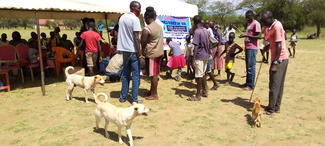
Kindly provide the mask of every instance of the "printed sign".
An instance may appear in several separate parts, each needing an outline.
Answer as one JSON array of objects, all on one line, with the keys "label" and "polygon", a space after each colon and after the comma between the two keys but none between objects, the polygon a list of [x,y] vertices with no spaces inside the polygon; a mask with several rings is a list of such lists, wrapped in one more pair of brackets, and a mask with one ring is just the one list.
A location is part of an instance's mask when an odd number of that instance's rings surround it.
[{"label": "printed sign", "polygon": [[[177,42],[181,43],[181,48],[184,49],[185,47],[185,38],[189,33],[189,31],[191,27],[191,22],[189,17],[183,17],[165,16],[158,16],[159,21],[160,21],[163,26],[164,36],[165,39],[170,37],[171,39],[172,37],[173,41],[177,41]],[[167,49],[169,49],[169,47],[164,47]]]}]

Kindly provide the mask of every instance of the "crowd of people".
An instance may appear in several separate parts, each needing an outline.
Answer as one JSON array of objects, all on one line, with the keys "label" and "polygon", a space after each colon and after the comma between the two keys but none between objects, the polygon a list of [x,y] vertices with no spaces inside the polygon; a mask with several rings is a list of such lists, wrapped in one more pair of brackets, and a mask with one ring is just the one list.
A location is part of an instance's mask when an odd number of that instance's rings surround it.
[{"label": "crowd of people", "polygon": [[[203,21],[198,15],[193,18],[193,26],[186,37],[185,51],[181,49],[181,44],[171,38],[166,38],[166,43],[170,49],[168,56],[170,56],[167,65],[168,69],[167,73],[167,77],[171,78],[173,69],[177,69],[177,73],[175,78],[177,81],[181,79],[182,68],[187,67],[187,74],[189,78],[195,78],[196,86],[196,93],[187,99],[189,101],[200,101],[202,97],[208,97],[208,90],[217,90],[219,86],[215,76],[220,78],[223,68],[226,74],[226,84],[231,84],[236,74],[232,70],[237,55],[244,51],[245,52],[246,72],[246,82],[241,86],[247,90],[251,90],[255,88],[256,68],[256,56],[259,49],[259,40],[262,39],[263,43],[261,51],[263,58],[263,62],[268,63],[269,59],[269,50],[271,50],[271,58],[269,92],[269,104],[265,110],[270,114],[280,111],[281,99],[282,99],[285,77],[288,64],[288,55],[285,41],[286,39],[284,30],[281,22],[273,18],[272,12],[267,11],[262,14],[261,21],[264,27],[262,28],[260,22],[256,20],[253,11],[249,10],[245,14],[247,22],[246,33],[239,35],[239,38],[244,38],[244,48],[235,41],[237,28],[231,24],[222,32],[220,26],[217,25],[215,21]],[[138,91],[140,84],[140,73],[150,76],[151,80],[151,87],[145,99],[150,100],[158,100],[158,85],[162,59],[167,55],[164,51],[164,43],[163,28],[156,20],[157,15],[154,7],[147,7],[144,16],[146,26],[142,29],[139,18],[141,10],[141,4],[135,0],[130,3],[130,12],[124,14],[119,18],[118,23],[110,32],[111,39],[109,43],[103,41],[101,29],[97,30],[95,19],[87,18],[82,19],[83,24],[79,32],[76,32],[73,41],[68,40],[66,34],[60,35],[60,28],[56,27],[51,33],[48,39],[45,33],[41,33],[41,45],[42,49],[47,50],[49,57],[54,55],[52,48],[58,46],[62,47],[71,52],[75,55],[76,64],[87,68],[88,75],[93,75],[98,73],[107,75],[116,80],[121,80],[122,84],[119,100],[121,102],[127,101],[130,81],[132,79],[132,93],[131,102],[139,102],[138,97]],[[35,32],[31,32],[31,38],[27,41],[21,38],[20,33],[16,31],[12,33],[12,40],[8,42],[6,33],[1,35],[0,45],[9,44],[15,46],[21,43],[27,44],[31,49],[30,60],[37,61],[38,38]],[[290,45],[293,50],[289,55],[295,57],[295,49],[298,38],[295,29],[290,39]],[[212,89],[207,87],[207,76],[213,83]]]}]

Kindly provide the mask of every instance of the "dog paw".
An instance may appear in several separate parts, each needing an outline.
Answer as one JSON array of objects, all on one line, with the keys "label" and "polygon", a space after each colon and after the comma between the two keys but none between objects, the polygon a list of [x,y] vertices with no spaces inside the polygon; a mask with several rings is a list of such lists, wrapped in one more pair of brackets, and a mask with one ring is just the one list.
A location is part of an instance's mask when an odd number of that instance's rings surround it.
[{"label": "dog paw", "polygon": [[123,145],[125,143],[122,141],[120,141],[119,144]]}]

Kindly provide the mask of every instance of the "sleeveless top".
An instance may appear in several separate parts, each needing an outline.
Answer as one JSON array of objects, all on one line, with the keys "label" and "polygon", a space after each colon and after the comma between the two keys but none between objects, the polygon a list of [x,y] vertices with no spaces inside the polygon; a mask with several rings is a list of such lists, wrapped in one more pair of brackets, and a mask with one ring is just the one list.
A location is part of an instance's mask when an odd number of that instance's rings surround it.
[{"label": "sleeveless top", "polygon": [[163,32],[162,28],[158,23],[154,22],[150,23],[152,24],[147,25],[144,29],[145,29],[149,32],[148,41],[148,42],[145,49],[144,54],[145,52],[145,57],[150,58],[154,58],[162,56],[164,52],[163,51]]}]

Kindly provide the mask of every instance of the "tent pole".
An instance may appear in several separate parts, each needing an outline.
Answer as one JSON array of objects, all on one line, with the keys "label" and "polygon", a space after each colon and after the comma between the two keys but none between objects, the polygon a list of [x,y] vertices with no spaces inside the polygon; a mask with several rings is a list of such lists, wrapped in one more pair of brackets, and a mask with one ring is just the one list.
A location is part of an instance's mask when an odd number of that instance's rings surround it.
[{"label": "tent pole", "polygon": [[35,11],[35,19],[37,26],[36,30],[37,28],[38,41],[38,47],[40,62],[41,79],[41,83],[42,85],[41,84],[42,95],[45,96],[45,89],[44,74],[44,69],[43,62],[42,51],[40,39],[40,32],[39,17],[38,11]]},{"label": "tent pole", "polygon": [[108,42],[111,46],[111,42],[109,30],[107,19],[107,13],[105,13],[105,18],[106,28],[108,35]]}]

